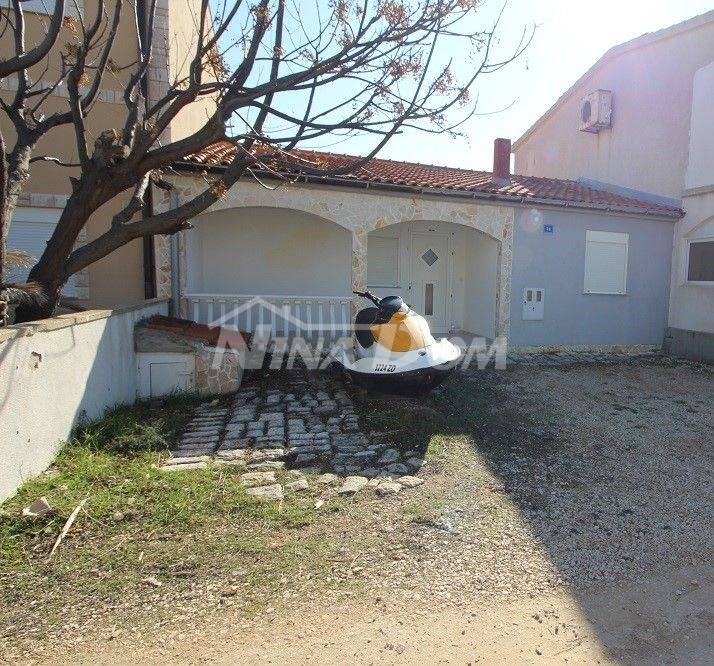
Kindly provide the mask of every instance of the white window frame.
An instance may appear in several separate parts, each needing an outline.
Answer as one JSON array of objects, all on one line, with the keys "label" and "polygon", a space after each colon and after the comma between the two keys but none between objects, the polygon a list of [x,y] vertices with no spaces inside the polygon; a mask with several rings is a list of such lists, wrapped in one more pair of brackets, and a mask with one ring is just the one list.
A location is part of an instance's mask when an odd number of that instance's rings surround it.
[{"label": "white window frame", "polygon": [[[35,206],[17,206],[13,212],[10,230],[11,232],[13,223],[18,222],[29,224],[58,224],[62,209],[49,207]],[[62,290],[62,296],[66,298],[78,299],[76,282],[78,274],[73,274],[68,280]],[[39,260],[41,256],[37,256],[33,258]]]},{"label": "white window frame", "polygon": [[[367,283],[369,287],[380,288],[399,288],[401,283],[401,241],[399,236],[384,235],[378,234],[368,234],[367,248],[368,252],[367,263]],[[394,284],[378,284],[370,281],[369,268],[369,239],[379,239],[395,241],[397,246],[395,255],[396,269],[395,273],[396,279]]]},{"label": "white window frame", "polygon": [[[583,272],[583,293],[586,295],[602,295],[627,296],[627,288],[629,268],[629,246],[630,234],[625,232],[616,232],[596,230],[586,230],[585,243],[585,254]],[[587,280],[588,276],[588,256],[589,242],[611,243],[625,246],[625,250],[624,263],[625,261],[624,281],[621,291],[596,291],[588,288]],[[618,241],[615,237],[624,237],[625,242]]]},{"label": "white window frame", "polygon": [[[21,3],[24,13],[31,13],[52,16],[57,0],[26,0]],[[77,11],[81,11],[83,7],[83,0],[65,0],[64,14],[67,16],[77,16]],[[0,7],[5,8],[12,8],[12,4],[11,0],[0,0]]]},{"label": "white window frame", "polygon": [[685,239],[685,251],[683,265],[684,263],[684,284],[687,285],[703,287],[714,287],[714,281],[690,281],[688,277],[689,275],[690,247],[694,243],[714,242],[714,236],[709,237],[693,238]]}]

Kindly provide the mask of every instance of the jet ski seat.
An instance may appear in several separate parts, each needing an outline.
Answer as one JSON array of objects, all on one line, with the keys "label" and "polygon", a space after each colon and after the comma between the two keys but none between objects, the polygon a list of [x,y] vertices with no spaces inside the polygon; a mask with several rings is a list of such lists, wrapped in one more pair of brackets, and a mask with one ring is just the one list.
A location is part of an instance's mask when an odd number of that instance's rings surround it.
[{"label": "jet ski seat", "polygon": [[374,338],[369,326],[375,322],[378,312],[378,308],[374,307],[369,307],[363,309],[358,312],[355,318],[355,334],[359,343],[363,348],[368,349],[374,342]]}]

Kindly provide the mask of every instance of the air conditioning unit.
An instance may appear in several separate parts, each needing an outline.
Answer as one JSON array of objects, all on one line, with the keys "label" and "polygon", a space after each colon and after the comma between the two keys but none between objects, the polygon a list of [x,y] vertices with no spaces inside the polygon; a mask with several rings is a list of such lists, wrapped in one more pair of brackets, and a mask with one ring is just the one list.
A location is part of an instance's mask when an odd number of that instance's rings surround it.
[{"label": "air conditioning unit", "polygon": [[580,119],[581,121],[579,129],[586,132],[597,133],[602,129],[611,127],[612,119],[612,92],[607,90],[596,90],[582,99],[580,110]]}]

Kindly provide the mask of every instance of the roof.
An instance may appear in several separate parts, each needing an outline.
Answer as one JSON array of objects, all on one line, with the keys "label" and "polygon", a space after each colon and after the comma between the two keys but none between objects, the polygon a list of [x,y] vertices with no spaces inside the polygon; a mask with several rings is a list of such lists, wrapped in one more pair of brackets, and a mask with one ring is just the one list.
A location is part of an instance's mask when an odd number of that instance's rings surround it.
[{"label": "roof", "polygon": [[243,349],[250,344],[251,334],[233,329],[216,326],[210,326],[192,321],[160,315],[155,315],[141,324],[140,327],[163,332],[196,341],[208,346],[228,348],[235,350]]},{"label": "roof", "polygon": [[[310,173],[319,170],[334,171],[348,167],[360,158],[355,156],[304,150],[293,150],[288,153],[265,154],[260,158],[267,168],[260,172],[270,177],[271,171],[296,176],[308,182],[347,186],[357,186],[457,196],[504,201],[522,204],[548,204],[679,219],[684,213],[678,208],[628,197],[587,186],[572,180],[513,175],[507,183],[495,181],[491,172],[479,171],[374,158],[354,172],[339,176]],[[229,164],[237,148],[229,142],[219,142],[182,160],[178,167],[222,168]]]},{"label": "roof", "polygon": [[651,33],[647,33],[628,41],[612,47],[583,74],[571,87],[567,89],[545,113],[514,142],[513,147],[516,151],[520,146],[540,125],[543,121],[549,117],[569,98],[599,69],[605,64],[626,53],[678,35],[700,27],[714,21],[714,10],[705,13],[686,20],[682,22]]}]

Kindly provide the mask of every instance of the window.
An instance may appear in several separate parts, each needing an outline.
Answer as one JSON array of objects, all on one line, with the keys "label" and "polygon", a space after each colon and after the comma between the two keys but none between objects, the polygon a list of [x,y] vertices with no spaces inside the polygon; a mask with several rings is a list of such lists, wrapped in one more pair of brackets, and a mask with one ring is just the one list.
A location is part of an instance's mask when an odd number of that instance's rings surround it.
[{"label": "window", "polygon": [[627,285],[627,274],[629,234],[587,230],[586,235],[585,266],[584,277],[584,293],[589,294],[625,294]]},{"label": "window", "polygon": [[[43,252],[49,239],[53,232],[61,212],[59,209],[47,208],[19,207],[14,211],[6,243],[8,249],[24,252],[34,259],[39,259]],[[15,282],[25,282],[30,268],[24,267],[8,270],[8,279]],[[75,277],[70,277],[63,290],[63,295],[67,297],[76,297]]]},{"label": "window", "polygon": [[708,283],[714,283],[714,239],[710,240],[690,241],[689,245],[688,260],[687,281],[697,283],[701,282]]},{"label": "window", "polygon": [[425,283],[425,297],[424,316],[433,316],[434,312],[434,283]]},{"label": "window", "polygon": [[399,239],[395,237],[377,236],[369,235],[368,240],[368,257],[367,284],[372,287],[397,287],[399,283],[398,261],[399,257]]},{"label": "window", "polygon": [[[52,14],[55,8],[56,0],[26,0],[20,4],[24,12],[30,12],[46,14]],[[0,7],[12,7],[12,3],[11,0],[0,0]],[[72,0],[67,0],[65,3],[65,13],[68,13],[68,7],[72,4]]]}]

